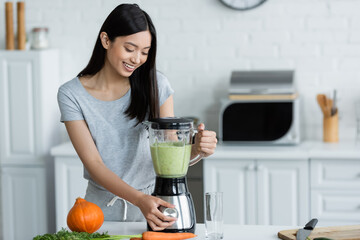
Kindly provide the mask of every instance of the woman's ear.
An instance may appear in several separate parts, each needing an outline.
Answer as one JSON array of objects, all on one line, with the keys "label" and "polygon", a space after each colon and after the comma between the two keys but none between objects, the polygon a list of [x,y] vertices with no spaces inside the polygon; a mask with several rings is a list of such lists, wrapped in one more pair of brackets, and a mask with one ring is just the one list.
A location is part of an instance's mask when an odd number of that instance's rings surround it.
[{"label": "woman's ear", "polygon": [[101,32],[100,34],[100,38],[102,45],[105,49],[108,49],[110,45],[110,41],[106,32]]}]

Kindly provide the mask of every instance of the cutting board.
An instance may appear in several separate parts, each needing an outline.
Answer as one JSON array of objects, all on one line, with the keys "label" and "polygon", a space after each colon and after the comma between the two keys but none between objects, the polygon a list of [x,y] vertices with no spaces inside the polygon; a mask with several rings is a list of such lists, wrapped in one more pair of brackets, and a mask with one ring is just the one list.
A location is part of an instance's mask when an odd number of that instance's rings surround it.
[{"label": "cutting board", "polygon": [[[312,239],[322,237],[328,238],[336,240],[360,240],[360,225],[352,225],[350,226],[319,227],[315,227],[315,228],[307,238]],[[280,239],[287,240],[296,240],[296,234],[298,230],[299,229],[293,229],[291,230],[283,230],[279,232],[278,231],[278,236]]]}]

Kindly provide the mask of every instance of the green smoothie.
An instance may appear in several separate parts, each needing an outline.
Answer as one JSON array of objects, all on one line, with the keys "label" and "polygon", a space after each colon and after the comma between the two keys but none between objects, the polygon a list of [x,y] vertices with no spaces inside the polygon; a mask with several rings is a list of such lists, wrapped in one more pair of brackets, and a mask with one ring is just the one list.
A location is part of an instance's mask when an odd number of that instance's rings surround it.
[{"label": "green smoothie", "polygon": [[187,172],[191,153],[191,145],[183,145],[183,143],[175,142],[169,142],[171,143],[165,142],[167,143],[160,143],[150,146],[153,163],[155,171],[158,176],[171,178],[174,177],[178,177],[185,176]]}]

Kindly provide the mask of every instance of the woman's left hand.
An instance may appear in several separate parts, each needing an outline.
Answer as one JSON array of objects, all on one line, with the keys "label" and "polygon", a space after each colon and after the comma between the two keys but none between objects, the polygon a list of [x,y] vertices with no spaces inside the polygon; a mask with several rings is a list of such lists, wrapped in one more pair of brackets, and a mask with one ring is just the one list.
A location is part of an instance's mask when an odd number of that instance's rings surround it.
[{"label": "woman's left hand", "polygon": [[194,148],[197,154],[201,154],[203,158],[204,157],[207,157],[213,154],[215,150],[217,143],[216,132],[207,130],[205,130],[205,125],[202,123],[198,125],[198,133],[196,134]]}]

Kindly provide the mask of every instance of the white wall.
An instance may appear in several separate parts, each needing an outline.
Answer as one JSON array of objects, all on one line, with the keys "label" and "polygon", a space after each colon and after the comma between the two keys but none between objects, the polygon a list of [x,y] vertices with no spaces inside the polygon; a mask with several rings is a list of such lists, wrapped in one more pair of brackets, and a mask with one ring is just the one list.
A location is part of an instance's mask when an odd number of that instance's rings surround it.
[{"label": "white wall", "polygon": [[[355,124],[354,103],[355,99],[360,99],[359,69],[360,65],[360,0],[269,0],[260,7],[250,11],[242,12],[228,9],[217,0],[132,0],[151,15],[158,32],[158,69],[166,74],[176,92],[174,96],[176,115],[191,115],[200,117],[210,128],[217,130],[217,109],[219,105],[219,99],[226,96],[231,70],[252,70],[295,69],[299,93],[303,100],[302,114],[307,139],[322,139],[322,116],[315,100],[316,93],[330,93],[334,88],[338,89],[340,117],[340,139],[353,139],[355,135]],[[27,30],[39,26],[49,26],[52,47],[61,49],[60,83],[70,80],[86,65],[91,53],[100,27],[105,18],[114,7],[126,1],[104,0],[26,0],[26,18]],[[5,48],[4,28],[0,27],[0,47]],[[0,0],[0,14],[4,13],[4,0]],[[5,26],[4,18],[0,17],[0,26]]]}]

